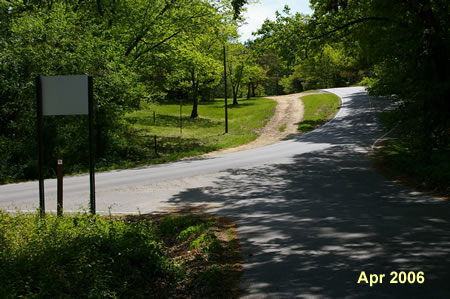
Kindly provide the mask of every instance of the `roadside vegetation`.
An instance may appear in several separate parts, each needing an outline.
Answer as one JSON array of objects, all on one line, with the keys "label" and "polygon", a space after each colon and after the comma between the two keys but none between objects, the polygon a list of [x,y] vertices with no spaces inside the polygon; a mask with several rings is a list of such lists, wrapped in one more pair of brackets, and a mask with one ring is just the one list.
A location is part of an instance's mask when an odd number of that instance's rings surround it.
[{"label": "roadside vegetation", "polygon": [[[169,1],[163,0],[102,1],[86,0],[31,0],[27,1],[0,1],[0,103],[0,184],[37,179],[38,167],[36,128],[36,91],[35,80],[37,76],[88,74],[93,76],[93,92],[95,107],[95,156],[98,166],[102,169],[127,165],[132,166],[146,157],[139,157],[142,146],[147,146],[146,142],[129,143],[134,129],[124,118],[127,113],[138,111],[147,105],[170,104],[178,103],[179,99],[191,104],[189,114],[191,118],[202,118],[201,105],[225,95],[224,66],[224,53],[227,58],[226,68],[229,98],[238,108],[238,97],[254,97],[265,93],[261,83],[267,78],[265,69],[255,61],[256,57],[242,44],[237,41],[238,20],[233,18],[232,1],[178,0]],[[55,160],[64,159],[66,173],[78,173],[88,171],[88,161],[87,116],[46,116],[43,121],[44,141],[44,177],[55,176]],[[190,151],[193,141],[168,139],[161,142],[161,153],[167,148],[181,147]],[[210,143],[204,144],[202,140],[198,152],[207,152]],[[149,142],[147,153],[153,149],[153,142]],[[222,145],[238,141],[225,141]],[[204,123],[204,129],[211,124]]]},{"label": "roadside vegetation", "polygon": [[184,216],[128,216],[123,218],[94,216],[86,214],[59,217],[48,215],[41,219],[39,215],[21,214],[13,216],[0,211],[0,288],[2,292],[2,298],[168,298],[199,298],[236,297],[240,270],[239,245],[233,223],[226,219],[218,217]]},{"label": "roadside vegetation", "polygon": [[303,119],[298,128],[299,132],[304,133],[313,130],[318,127],[322,125],[331,119],[335,116],[340,106],[340,101],[339,97],[333,94],[327,93],[321,94],[309,95],[302,97],[302,99],[304,106],[304,115]]},{"label": "roadside vegetation", "polygon": [[129,124],[133,133],[124,138],[127,143],[129,159],[103,161],[98,165],[100,169],[109,169],[161,163],[199,155],[216,150],[238,146],[252,141],[258,137],[261,129],[272,117],[275,111],[276,102],[269,99],[258,98],[240,99],[238,105],[228,105],[229,126],[228,133],[225,135],[224,104],[224,99],[219,99],[199,104],[198,109],[200,116],[196,118],[190,118],[192,104],[182,105],[182,116],[180,120],[180,104],[149,105],[144,109],[126,114],[125,119]]},{"label": "roadside vegetation", "polygon": [[434,150],[429,157],[425,157],[421,151],[417,150],[405,140],[397,138],[393,138],[384,141],[377,147],[373,156],[375,168],[388,178],[410,186],[418,190],[431,193],[449,199],[450,195],[450,151]]},{"label": "roadside vegetation", "polygon": [[[38,178],[38,166],[36,131],[35,78],[39,76],[91,74],[94,78],[96,160],[101,169],[131,166],[159,158],[151,156],[155,140],[134,138],[137,127],[144,124],[130,125],[128,116],[135,111],[138,124],[140,111],[147,106],[173,104],[175,108],[179,98],[192,105],[184,111],[192,118],[211,118],[202,114],[202,105],[225,96],[225,89],[235,107],[245,98],[361,84],[367,86],[371,95],[386,96],[405,105],[397,119],[405,121],[409,129],[402,138],[414,134],[414,151],[422,151],[426,157],[437,150],[446,152],[449,146],[450,50],[448,1],[440,0],[408,3],[377,0],[367,2],[324,0],[310,1],[315,10],[310,16],[285,8],[276,14],[276,20],[266,20],[257,31],[254,39],[243,43],[238,41],[238,28],[243,19],[240,13],[251,0],[152,0],[113,1],[75,0],[29,0],[25,1],[0,1],[0,100],[0,184]],[[87,120],[85,116],[45,116],[44,123],[45,177],[55,176],[55,160],[64,159],[66,172],[77,173],[88,170]],[[160,137],[161,162],[185,155],[177,152],[180,147],[183,152],[204,152],[209,150],[211,141],[179,139],[159,126],[163,133],[149,132],[140,134]],[[237,142],[218,139],[218,148]],[[215,127],[215,123],[205,123],[204,127]]]},{"label": "roadside vegetation", "polygon": [[387,130],[392,130],[387,139],[379,143],[375,149],[372,156],[375,168],[384,175],[389,178],[412,187],[418,190],[426,192],[449,199],[450,197],[450,147],[433,147],[430,152],[420,145],[420,139],[416,138],[416,132],[412,132],[410,126],[411,124],[405,120],[398,122],[400,110],[392,110],[394,111],[384,112],[379,114],[379,119]]},{"label": "roadside vegetation", "polygon": [[[370,95],[387,97],[391,101],[397,103],[399,108],[390,117],[394,123],[401,123],[393,139],[385,142],[377,154],[382,165],[413,180],[412,185],[436,189],[448,194],[449,182],[448,172],[450,141],[450,59],[449,2],[442,0],[418,2],[413,0],[409,2],[376,0],[372,1],[319,0],[310,2],[315,11],[309,17],[286,8],[276,16],[276,20],[266,20],[258,31],[258,36],[249,46],[260,51],[262,57],[275,57],[287,67],[279,67],[283,72],[278,84],[272,84],[274,90],[288,93],[301,91],[305,89],[346,86],[357,84],[367,86]],[[249,0],[234,0],[238,9]],[[305,123],[306,129],[312,128]]]},{"label": "roadside vegetation", "polygon": [[[36,94],[35,77],[40,76],[90,74],[94,76],[96,168],[102,170],[165,162],[246,143],[256,138],[259,130],[272,116],[275,103],[255,96],[300,92],[304,90],[347,86],[362,82],[373,96],[387,96],[402,108],[391,115],[392,123],[401,122],[394,138],[384,142],[376,154],[379,164],[395,177],[403,178],[421,188],[448,194],[450,145],[450,33],[449,2],[444,0],[422,1],[388,1],[310,0],[315,12],[310,16],[294,12],[287,8],[276,14],[276,20],[266,20],[252,40],[244,44],[237,41],[240,11],[249,0],[152,0],[115,1],[73,0],[30,0],[26,1],[0,1],[0,184],[36,179],[38,175],[36,128]],[[40,218],[30,215],[11,216],[0,212],[0,290],[12,298],[21,297],[59,298],[66,297],[231,297],[232,285],[235,242],[224,243],[215,230],[220,227],[218,219],[187,216],[173,217],[102,218],[85,215]],[[83,116],[48,116],[44,118],[45,177],[54,177],[57,159],[64,159],[66,174],[88,171],[87,117]],[[329,120],[338,109],[339,101],[327,94],[304,97],[306,118],[299,126],[300,133],[309,131]],[[230,134],[223,135],[223,100],[226,85],[234,105],[230,105]],[[179,129],[179,99],[184,99],[183,132]]]}]

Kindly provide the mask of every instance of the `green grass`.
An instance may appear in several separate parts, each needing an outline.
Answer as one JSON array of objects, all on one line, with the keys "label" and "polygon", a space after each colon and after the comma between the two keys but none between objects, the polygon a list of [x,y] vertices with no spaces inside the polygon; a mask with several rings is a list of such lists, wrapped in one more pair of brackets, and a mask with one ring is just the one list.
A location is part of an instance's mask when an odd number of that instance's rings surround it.
[{"label": "green grass", "polygon": [[[123,137],[128,152],[119,156],[125,157],[118,161],[99,161],[98,166],[100,170],[168,162],[187,157],[195,156],[216,150],[238,146],[252,141],[259,136],[259,132],[273,116],[277,104],[273,100],[261,98],[254,98],[247,100],[241,99],[238,106],[228,105],[229,123],[229,133],[225,135],[224,110],[224,103],[222,98],[210,103],[200,103],[198,110],[199,117],[193,119],[189,117],[193,106],[189,104],[183,106],[182,121],[182,134],[180,130],[180,106],[176,104],[155,105],[126,115],[125,119],[131,126],[134,133]],[[155,153],[154,136],[156,136],[157,144]],[[155,122],[153,118],[153,111],[156,115]]]},{"label": "green grass", "polygon": [[[237,258],[235,245],[219,240],[215,233],[221,229],[225,232],[229,232],[229,227],[218,228],[214,219],[195,216],[161,216],[120,218],[92,216],[87,214],[59,217],[48,215],[43,219],[36,215],[19,214],[15,216],[0,211],[0,286],[3,298],[144,298],[186,297],[188,295],[195,297],[216,297],[222,294],[231,298],[238,276],[230,263],[235,263]],[[183,238],[179,235],[184,232]]]},{"label": "green grass", "polygon": [[333,94],[326,93],[322,94],[309,95],[302,97],[302,99],[304,106],[304,117],[302,121],[299,125],[298,130],[302,133],[310,131],[316,128],[330,120],[337,112],[339,108],[340,104],[340,98]]}]

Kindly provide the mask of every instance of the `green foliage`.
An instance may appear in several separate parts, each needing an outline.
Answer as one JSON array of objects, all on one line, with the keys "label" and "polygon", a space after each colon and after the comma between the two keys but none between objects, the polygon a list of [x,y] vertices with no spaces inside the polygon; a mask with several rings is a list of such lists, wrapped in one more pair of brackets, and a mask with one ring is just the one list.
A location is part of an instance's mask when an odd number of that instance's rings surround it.
[{"label": "green foliage", "polygon": [[449,2],[442,0],[410,1],[409,2],[380,0],[367,1],[333,0],[310,0],[314,12],[312,16],[291,13],[289,8],[278,14],[275,21],[266,21],[257,33],[259,37],[253,42],[249,43],[250,47],[262,57],[270,55],[277,58],[270,63],[264,60],[263,64],[271,67],[269,77],[272,82],[271,92],[297,92],[294,79],[299,81],[304,89],[343,86],[357,83],[366,77],[361,83],[368,86],[370,94],[386,96],[402,103],[404,107],[400,120],[409,124],[409,133],[404,136],[418,140],[416,144],[429,154],[435,149],[446,149],[450,141],[449,129],[450,125],[450,59]]},{"label": "green foliage", "polygon": [[303,91],[303,85],[301,81],[292,74],[289,76],[285,76],[278,81],[279,85],[283,87],[283,92],[287,94],[296,93]]},{"label": "green foliage", "polygon": [[247,0],[232,0],[232,5],[234,12],[234,17],[237,18],[238,18],[240,13],[241,13],[242,8],[247,2]]},{"label": "green foliage", "polygon": [[249,89],[247,91],[249,99],[250,96],[250,88],[257,88],[254,86],[265,79],[265,70],[255,63],[254,62],[254,58],[251,51],[241,44],[230,44],[228,48],[227,56],[227,66],[226,66],[233,99],[233,106],[238,104],[237,98],[242,94],[242,90],[247,84]]},{"label": "green foliage", "polygon": [[[32,0],[28,1],[0,1],[0,100],[0,160],[4,162],[0,167],[0,183],[37,178],[36,109],[35,76],[43,75],[93,74],[94,78],[96,157],[99,162],[126,159],[137,150],[123,137],[130,135],[131,126],[122,120],[124,114],[139,108],[141,104],[172,97],[178,93],[185,94],[212,94],[211,90],[220,83],[220,46],[236,34],[236,23],[232,18],[232,9],[229,1],[178,0],[172,1],[159,0],[149,1],[140,0],[126,1],[66,1]],[[65,172],[78,172],[87,170],[87,117],[44,117],[45,146],[45,177],[51,177],[55,171],[54,166],[56,159],[65,159]],[[193,86],[188,84],[193,69],[195,73]]]},{"label": "green foliage", "polygon": [[215,221],[209,221],[205,223],[203,223],[198,225],[190,226],[182,231],[181,231],[177,237],[177,240],[184,240],[189,238],[193,235],[197,235],[203,231],[207,228],[214,225],[215,223]]},{"label": "green foliage", "polygon": [[298,126],[299,131],[303,133],[314,129],[330,120],[336,113],[339,108],[340,102],[340,98],[333,94],[318,94],[316,95],[310,95],[302,97],[302,99],[304,106],[304,116],[302,121]]},{"label": "green foliage", "polygon": [[429,156],[424,156],[423,152],[417,149],[416,145],[411,143],[406,139],[394,139],[385,140],[376,151],[377,162],[381,168],[383,172],[392,177],[400,180],[422,190],[429,191],[446,196],[450,196],[450,149],[444,150],[434,149]]},{"label": "green foliage", "polygon": [[[226,278],[227,273],[220,267],[216,266],[210,268],[204,272],[200,274],[196,280],[199,283],[206,285],[207,288],[213,291],[219,292],[220,291],[220,284],[218,284],[218,282],[222,282],[226,280],[227,276]],[[220,294],[224,294],[221,291]]]},{"label": "green foliage", "polygon": [[351,57],[346,56],[343,47],[338,45],[331,46],[329,45],[324,45],[320,50],[318,54],[309,57],[303,60],[293,68],[292,78],[301,82],[303,88],[307,90],[311,89],[326,88],[344,86],[351,83],[357,82],[357,76],[352,68],[353,62]]},{"label": "green foliage", "polygon": [[0,286],[3,298],[146,298],[179,297],[188,294],[195,296],[217,297],[216,293],[224,291],[228,294],[239,276],[229,277],[237,271],[230,268],[238,256],[233,256],[236,248],[220,241],[210,230],[213,225],[215,230],[222,231],[225,227],[215,227],[215,220],[191,215],[158,217],[130,216],[125,218],[103,217],[81,214],[59,217],[47,214],[44,218],[40,218],[38,213],[34,215],[17,214],[13,216],[0,210]]},{"label": "green foliage", "polygon": [[10,298],[25,297],[57,297],[61,296],[92,297],[125,297],[142,296],[145,288],[155,283],[160,279],[174,276],[171,263],[163,254],[161,245],[157,238],[152,224],[148,222],[125,223],[124,221],[80,214],[73,216],[58,217],[49,215],[42,219],[37,215],[23,215],[13,216],[0,212],[0,237],[2,241],[0,246],[0,286],[2,293]]},{"label": "green foliage", "polygon": [[202,221],[195,217],[188,215],[185,216],[168,216],[164,218],[161,222],[159,226],[160,232],[165,235],[170,234],[178,235],[179,233],[192,226],[196,226],[197,225]]},{"label": "green foliage", "polygon": [[[114,40],[107,40],[103,34],[99,34],[104,28],[74,9],[69,3],[55,2],[50,8],[37,6],[11,8],[10,25],[0,60],[0,78],[2,105],[0,116],[2,123],[0,143],[2,145],[1,158],[5,162],[0,171],[0,182],[26,178],[36,178],[37,145],[34,141],[36,132],[35,91],[34,80],[37,75],[102,74],[94,79],[94,98],[97,104],[96,119],[97,154],[101,157],[111,154],[117,146],[116,137],[124,129],[118,121],[120,115],[138,106],[140,100],[143,96],[143,87],[139,84],[137,76],[121,56],[122,46]],[[87,164],[87,120],[83,117],[46,117],[44,124],[46,152],[46,165],[53,165],[57,158],[64,158],[72,163],[66,163],[67,170],[82,168]],[[45,172],[48,176],[54,171],[48,166]],[[15,13],[22,8],[26,13]]]},{"label": "green foliage", "polygon": [[209,232],[205,232],[202,234],[197,238],[191,242],[190,247],[192,249],[201,249],[205,252],[212,252],[212,251],[216,252],[222,249],[220,243],[217,238],[213,233]]},{"label": "green foliage", "polygon": [[376,79],[368,77],[363,77],[361,81],[357,84],[361,86],[365,86],[369,88],[369,89],[372,88],[372,87],[376,81]]},{"label": "green foliage", "polygon": [[311,2],[314,6],[314,21],[311,25],[314,29],[315,38],[327,41],[335,39],[352,40],[358,42],[359,54],[365,61],[369,75],[372,79],[369,86],[371,95],[396,96],[392,99],[401,101],[405,107],[401,119],[410,123],[410,136],[419,141],[421,149],[429,154],[435,149],[446,149],[450,141],[449,127],[450,93],[450,59],[449,2],[441,0],[413,1],[408,2],[379,0],[362,2],[356,1],[339,1],[322,0]]},{"label": "green foliage", "polygon": [[[112,169],[120,167],[131,167],[131,165],[146,165],[176,160],[185,157],[193,156],[216,150],[233,147],[247,143],[257,138],[259,130],[271,119],[275,110],[276,102],[272,100],[260,98],[252,98],[248,100],[241,98],[239,106],[229,105],[229,133],[224,135],[224,99],[217,99],[212,102],[200,103],[198,108],[201,116],[194,119],[190,118],[188,114],[191,110],[192,104],[183,104],[183,132],[180,136],[180,105],[164,104],[153,106],[153,110],[144,109],[127,114],[126,119],[136,132],[125,137],[129,151],[121,156],[126,157],[119,161],[117,160],[100,161],[102,169]],[[154,151],[154,136],[157,136],[157,155]],[[153,122],[153,111],[156,111],[156,121]]]},{"label": "green foliage", "polygon": [[276,55],[279,61],[277,67],[272,70],[277,75],[272,77],[278,86],[274,92],[292,93],[310,89],[324,88],[344,86],[358,82],[364,72],[360,70],[363,66],[362,59],[357,51],[359,46],[356,42],[344,39],[329,41],[325,44],[318,43],[314,37],[316,28],[314,18],[297,13],[293,14],[287,6],[282,13],[277,12],[275,21],[266,20],[258,32],[259,37],[249,45],[260,53]]}]

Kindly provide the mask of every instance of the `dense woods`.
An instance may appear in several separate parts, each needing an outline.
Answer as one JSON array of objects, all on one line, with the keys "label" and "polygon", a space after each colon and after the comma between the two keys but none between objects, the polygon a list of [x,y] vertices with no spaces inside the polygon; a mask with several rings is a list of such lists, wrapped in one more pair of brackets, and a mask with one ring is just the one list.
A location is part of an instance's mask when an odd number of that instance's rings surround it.
[{"label": "dense woods", "polygon": [[[197,103],[223,96],[223,45],[227,50],[227,72],[229,92],[236,106],[240,97],[298,92],[303,90],[359,84],[367,85],[372,94],[386,96],[400,103],[401,110],[392,122],[401,121],[402,134],[427,156],[435,149],[448,150],[450,135],[450,63],[449,2],[444,0],[398,1],[378,0],[332,0],[310,1],[314,12],[311,16],[293,12],[287,7],[272,21],[267,20],[256,33],[255,39],[242,44],[238,42],[237,28],[241,21],[240,12],[247,0],[129,0],[125,1],[83,0],[0,0],[0,174],[0,183],[23,179],[34,179],[37,175],[35,90],[34,78],[41,75],[92,74],[94,78],[96,109],[96,153],[98,161],[119,158],[128,154],[128,149],[121,137],[131,133],[124,117],[125,113],[138,109],[145,103],[165,103],[181,99],[194,103],[191,117],[199,117]],[[46,159],[51,162],[61,155],[70,158],[73,172],[87,169],[87,119],[82,116],[45,117]],[[53,170],[49,166],[46,175],[51,177]]]},{"label": "dense woods", "polygon": [[[450,6],[447,0],[400,1],[376,0],[367,1],[348,0],[322,0],[310,2],[314,12],[312,16],[293,13],[286,7],[282,13],[278,13],[275,21],[266,21],[257,33],[257,38],[248,45],[263,56],[275,56],[270,67],[273,92],[293,92],[305,89],[344,86],[357,83],[368,86],[372,95],[385,96],[398,103],[400,108],[391,120],[394,124],[400,122],[399,129],[401,136],[406,139],[413,148],[420,149],[423,159],[430,159],[434,151],[448,151],[450,138]],[[234,4],[238,6],[246,2],[236,0]]]}]

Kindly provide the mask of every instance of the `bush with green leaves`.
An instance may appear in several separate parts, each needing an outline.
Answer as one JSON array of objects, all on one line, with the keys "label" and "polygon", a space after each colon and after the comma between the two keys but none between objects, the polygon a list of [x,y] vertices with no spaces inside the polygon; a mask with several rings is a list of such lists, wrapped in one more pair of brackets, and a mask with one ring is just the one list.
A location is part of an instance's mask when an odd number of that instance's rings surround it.
[{"label": "bush with green leaves", "polygon": [[24,215],[12,216],[0,211],[0,289],[7,298],[29,297],[54,298],[62,296],[66,297],[133,297],[146,295],[138,292],[151,292],[149,288],[160,280],[175,276],[175,269],[169,259],[163,254],[162,247],[151,222],[141,221],[127,223],[121,220],[104,218],[83,214],[61,217],[49,215],[42,219],[37,215]]}]

